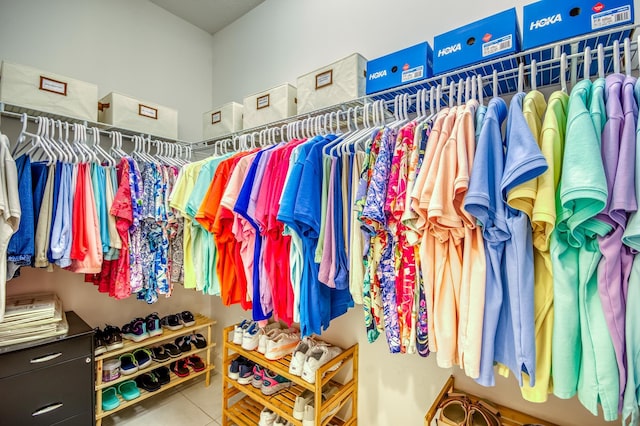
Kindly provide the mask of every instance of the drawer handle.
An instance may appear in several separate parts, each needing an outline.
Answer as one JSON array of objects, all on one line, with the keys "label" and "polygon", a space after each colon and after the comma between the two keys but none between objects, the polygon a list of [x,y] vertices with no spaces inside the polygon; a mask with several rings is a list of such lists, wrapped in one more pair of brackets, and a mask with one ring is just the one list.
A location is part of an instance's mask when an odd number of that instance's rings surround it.
[{"label": "drawer handle", "polygon": [[55,403],[48,406],[42,408],[32,413],[32,417],[34,417],[51,412],[60,408],[63,406],[63,403]]},{"label": "drawer handle", "polygon": [[45,355],[41,357],[31,359],[29,362],[33,364],[45,362],[52,360],[61,356],[63,352],[60,352],[56,353]]}]

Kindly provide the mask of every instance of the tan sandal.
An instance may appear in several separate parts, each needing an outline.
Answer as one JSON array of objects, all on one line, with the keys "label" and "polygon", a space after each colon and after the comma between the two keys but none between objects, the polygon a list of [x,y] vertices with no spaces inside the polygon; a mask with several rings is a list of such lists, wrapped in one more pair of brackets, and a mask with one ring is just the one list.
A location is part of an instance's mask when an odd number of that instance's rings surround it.
[{"label": "tan sandal", "polygon": [[480,400],[476,403],[471,405],[468,412],[467,422],[466,426],[501,426],[500,414],[495,407],[484,401]]},{"label": "tan sandal", "polygon": [[471,402],[465,394],[457,393],[449,393],[439,406],[440,412],[437,421],[437,425],[456,426],[464,426],[467,424],[468,412]]}]

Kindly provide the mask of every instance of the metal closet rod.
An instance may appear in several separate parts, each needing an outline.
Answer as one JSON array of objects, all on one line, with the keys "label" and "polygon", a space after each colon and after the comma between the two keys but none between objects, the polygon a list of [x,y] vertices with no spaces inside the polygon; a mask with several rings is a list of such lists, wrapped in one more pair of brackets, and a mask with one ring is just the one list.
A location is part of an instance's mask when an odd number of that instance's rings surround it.
[{"label": "metal closet rod", "polygon": [[[164,140],[163,138],[154,135],[141,133],[133,134],[125,129],[112,128],[110,129],[102,129],[98,126],[105,126],[105,123],[100,123],[77,119],[73,119],[75,122],[83,125],[89,129],[98,128],[101,135],[109,136],[114,132],[119,133],[123,137],[133,141],[135,136],[142,137],[146,140],[151,139],[155,141],[159,139],[161,142],[180,145],[188,146],[192,143],[176,140]],[[4,107],[4,103],[0,102],[0,115],[3,116],[20,119],[26,115],[27,120],[35,123],[42,116],[35,116],[24,113],[20,113],[12,111],[7,111]],[[73,124],[73,122],[68,120],[73,118],[69,117],[57,116],[56,114],[52,114],[49,116],[43,114],[42,117],[51,119],[57,121],[59,120],[65,123]]]},{"label": "metal closet rod", "polygon": [[[568,74],[566,81],[567,85],[572,85],[583,75],[578,75],[578,67],[584,66],[586,48],[582,51],[578,51],[579,44],[591,40],[600,41],[604,38],[609,38],[590,49],[589,62],[601,55],[605,61],[614,57],[614,50],[617,48],[621,58],[625,43],[611,37],[618,33],[628,32],[630,58],[625,57],[625,61],[630,61],[638,52],[638,40],[631,38],[638,27],[634,24],[576,37],[504,57],[454,70],[448,73],[362,97],[351,101],[252,128],[246,129],[217,138],[194,143],[194,148],[198,150],[211,148],[218,143],[244,135],[258,134],[273,128],[285,128],[293,123],[301,122],[308,123],[311,118],[339,114],[344,117],[355,109],[364,115],[364,106],[382,99],[387,109],[393,106],[398,96],[408,95],[411,102],[416,100],[423,90],[429,91],[432,87],[441,86],[441,100],[444,104],[449,102],[449,89],[452,83],[457,86],[462,81],[475,75],[476,79],[480,78],[484,89],[497,84],[497,89],[508,80],[517,80],[519,73],[523,72],[523,82],[528,81],[530,86],[533,66],[537,75],[558,71],[563,67],[561,63],[563,56],[566,61],[564,69]],[[533,62],[535,56],[551,49],[553,53],[553,58]],[[511,61],[520,65],[500,70],[505,61]],[[551,83],[544,85],[534,85],[538,87],[560,85],[560,77]],[[499,93],[499,95],[507,95],[515,91]],[[571,52],[562,54],[563,47]],[[494,72],[482,74],[488,68]],[[493,90],[491,95],[485,94],[486,98],[493,95]],[[523,66],[526,58],[529,62]],[[431,99],[426,97],[427,102]]]}]

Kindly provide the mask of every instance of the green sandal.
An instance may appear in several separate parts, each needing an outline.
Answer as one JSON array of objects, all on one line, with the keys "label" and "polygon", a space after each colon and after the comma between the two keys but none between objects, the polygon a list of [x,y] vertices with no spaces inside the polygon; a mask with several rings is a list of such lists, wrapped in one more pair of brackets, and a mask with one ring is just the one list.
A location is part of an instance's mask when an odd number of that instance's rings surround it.
[{"label": "green sandal", "polygon": [[108,387],[102,391],[102,410],[107,411],[112,410],[116,408],[120,405],[120,401],[117,395],[117,391],[115,387]]},{"label": "green sandal", "polygon": [[139,390],[134,380],[129,380],[123,382],[119,384],[117,389],[119,394],[127,401],[129,401],[138,398],[140,394]]}]

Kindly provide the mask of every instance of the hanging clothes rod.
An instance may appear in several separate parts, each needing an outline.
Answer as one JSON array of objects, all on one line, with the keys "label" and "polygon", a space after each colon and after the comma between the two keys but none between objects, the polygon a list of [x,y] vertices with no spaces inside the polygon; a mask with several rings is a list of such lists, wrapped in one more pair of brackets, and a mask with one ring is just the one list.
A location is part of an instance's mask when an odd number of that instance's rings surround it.
[{"label": "hanging clothes rod", "polygon": [[[341,114],[343,118],[349,111],[354,109],[362,114],[364,105],[383,100],[388,113],[392,111],[398,96],[409,95],[409,100],[414,105],[422,90],[440,87],[442,105],[448,104],[451,83],[459,84],[460,80],[476,77],[482,80],[483,97],[489,98],[493,96],[493,87],[497,86],[498,96],[515,93],[518,88],[518,75],[522,72],[525,85],[531,86],[532,67],[538,77],[543,77],[544,81],[534,83],[536,88],[561,84],[561,71],[565,73],[567,85],[572,85],[584,76],[585,50],[590,46],[591,52],[588,61],[598,65],[598,54],[601,57],[597,72],[589,72],[590,77],[603,70],[606,76],[614,71],[616,57],[624,58],[625,64],[630,63],[638,56],[638,41],[632,38],[638,26],[634,24],[592,33],[485,62],[476,64],[427,79],[362,97],[355,100],[310,112],[290,117],[286,119],[195,143],[194,150],[209,149],[216,141],[231,140],[242,135],[258,133],[275,127],[284,128],[291,123],[308,121],[314,117]],[[624,38],[630,39],[626,46],[630,59],[624,56]],[[566,63],[562,64],[563,52]],[[632,69],[637,72],[635,65]]]},{"label": "hanging clothes rod", "polygon": [[[99,128],[101,135],[109,136],[114,132],[120,133],[123,137],[133,141],[135,136],[142,136],[146,138],[158,139],[169,143],[173,143],[190,147],[191,143],[178,140],[169,139],[153,135],[133,132],[133,131],[110,126],[108,124],[72,118],[28,109],[18,106],[10,105],[0,102],[0,116],[15,118],[20,120],[26,114],[28,121],[35,123],[37,119],[41,116],[57,120],[71,124],[76,123],[82,124],[88,128]],[[35,113],[39,115],[31,115]]]}]

